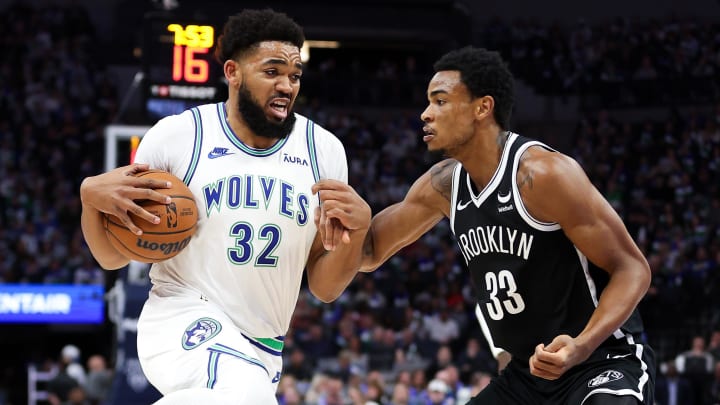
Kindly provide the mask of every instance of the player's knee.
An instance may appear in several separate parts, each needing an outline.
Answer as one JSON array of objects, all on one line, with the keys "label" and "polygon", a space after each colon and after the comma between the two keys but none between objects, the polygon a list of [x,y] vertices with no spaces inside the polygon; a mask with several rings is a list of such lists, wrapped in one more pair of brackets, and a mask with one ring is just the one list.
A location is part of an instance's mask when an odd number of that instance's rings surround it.
[{"label": "player's knee", "polygon": [[610,394],[596,394],[590,396],[582,405],[638,405],[642,403],[636,398],[632,396],[618,396]]}]

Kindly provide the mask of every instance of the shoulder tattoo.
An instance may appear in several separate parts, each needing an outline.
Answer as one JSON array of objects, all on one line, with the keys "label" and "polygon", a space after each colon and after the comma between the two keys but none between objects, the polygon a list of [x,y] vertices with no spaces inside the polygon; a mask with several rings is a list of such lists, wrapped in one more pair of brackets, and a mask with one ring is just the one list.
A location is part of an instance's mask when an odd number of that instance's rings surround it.
[{"label": "shoulder tattoo", "polygon": [[445,198],[449,201],[451,200],[452,178],[453,170],[457,161],[453,159],[448,159],[434,165],[430,170],[431,180],[432,187]]},{"label": "shoulder tattoo", "polygon": [[531,189],[533,188],[533,181],[534,173],[531,168],[524,164],[526,158],[527,150],[520,158],[519,166],[517,175],[518,179],[518,188],[521,189],[524,187]]}]

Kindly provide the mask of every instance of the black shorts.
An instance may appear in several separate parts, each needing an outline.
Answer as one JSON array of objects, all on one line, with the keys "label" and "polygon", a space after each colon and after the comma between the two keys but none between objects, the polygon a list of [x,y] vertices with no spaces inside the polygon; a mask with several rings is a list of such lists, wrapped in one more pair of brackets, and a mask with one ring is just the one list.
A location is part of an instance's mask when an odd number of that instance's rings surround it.
[{"label": "black shorts", "polygon": [[547,380],[531,375],[526,363],[511,361],[503,372],[490,383],[486,388],[467,403],[474,405],[580,405],[590,396],[602,393],[617,396],[632,396],[643,404],[653,404],[654,385],[656,372],[655,354],[649,346],[644,344],[629,344],[623,343],[612,346],[603,346],[597,349],[587,361],[572,368],[557,380],[553,381]]}]

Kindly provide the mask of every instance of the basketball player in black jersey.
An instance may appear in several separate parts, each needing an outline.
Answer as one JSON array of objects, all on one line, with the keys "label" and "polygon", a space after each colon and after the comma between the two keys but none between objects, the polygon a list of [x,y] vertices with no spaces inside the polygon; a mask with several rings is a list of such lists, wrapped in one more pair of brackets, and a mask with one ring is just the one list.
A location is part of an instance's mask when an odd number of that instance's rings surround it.
[{"label": "basketball player in black jersey", "polygon": [[[439,162],[413,183],[404,200],[374,215],[363,253],[364,270],[371,271],[447,217],[475,286],[481,322],[491,345],[501,348],[512,356],[508,365],[492,383],[469,402],[476,405],[514,404],[570,404],[575,405],[652,404],[655,372],[654,352],[641,338],[642,326],[636,307],[650,285],[649,265],[627,231],[621,219],[573,159],[541,143],[508,131],[508,122],[513,103],[513,77],[497,53],[468,47],[445,54],[434,66],[436,72],[427,89],[429,104],[421,116],[425,124],[423,139],[430,151],[443,151],[450,159]],[[348,216],[347,206],[351,198],[357,198],[346,185],[322,180],[314,189],[322,192],[323,209],[316,219],[328,245],[339,243],[339,233],[327,219]]]}]

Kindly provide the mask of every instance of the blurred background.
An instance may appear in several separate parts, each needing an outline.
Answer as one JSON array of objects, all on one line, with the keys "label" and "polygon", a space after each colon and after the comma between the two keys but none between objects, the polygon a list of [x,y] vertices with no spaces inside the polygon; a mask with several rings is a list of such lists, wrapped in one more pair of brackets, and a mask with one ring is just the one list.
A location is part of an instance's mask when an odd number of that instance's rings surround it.
[{"label": "blurred background", "polygon": [[[510,130],[544,141],[575,158],[620,215],[654,271],[652,285],[640,306],[648,339],[658,354],[657,404],[720,404],[720,2],[712,0],[485,2],[466,0],[308,0],[301,2],[150,0],[0,1],[0,350],[0,404],[48,404],[49,393],[69,404],[148,404],[159,397],[142,375],[135,353],[135,322],[148,289],[147,266],[137,263],[115,273],[101,270],[90,255],[80,232],[79,185],[83,178],[129,162],[139,137],[161,117],[203,103],[225,100],[227,90],[209,44],[186,45],[181,40],[208,29],[216,36],[227,16],[246,8],[269,7],[285,12],[303,26],[308,41],[298,111],[335,133],[347,148],[351,183],[376,211],[402,198],[412,182],[439,158],[425,153],[419,116],[426,103],[425,91],[435,59],[449,50],[470,44],[500,51],[516,77],[516,104]],[[461,404],[484,387],[498,369],[475,319],[471,285],[445,222],[372,273],[359,275],[342,297],[332,304],[321,304],[303,288],[285,345],[285,368],[277,398],[285,404]]]}]

